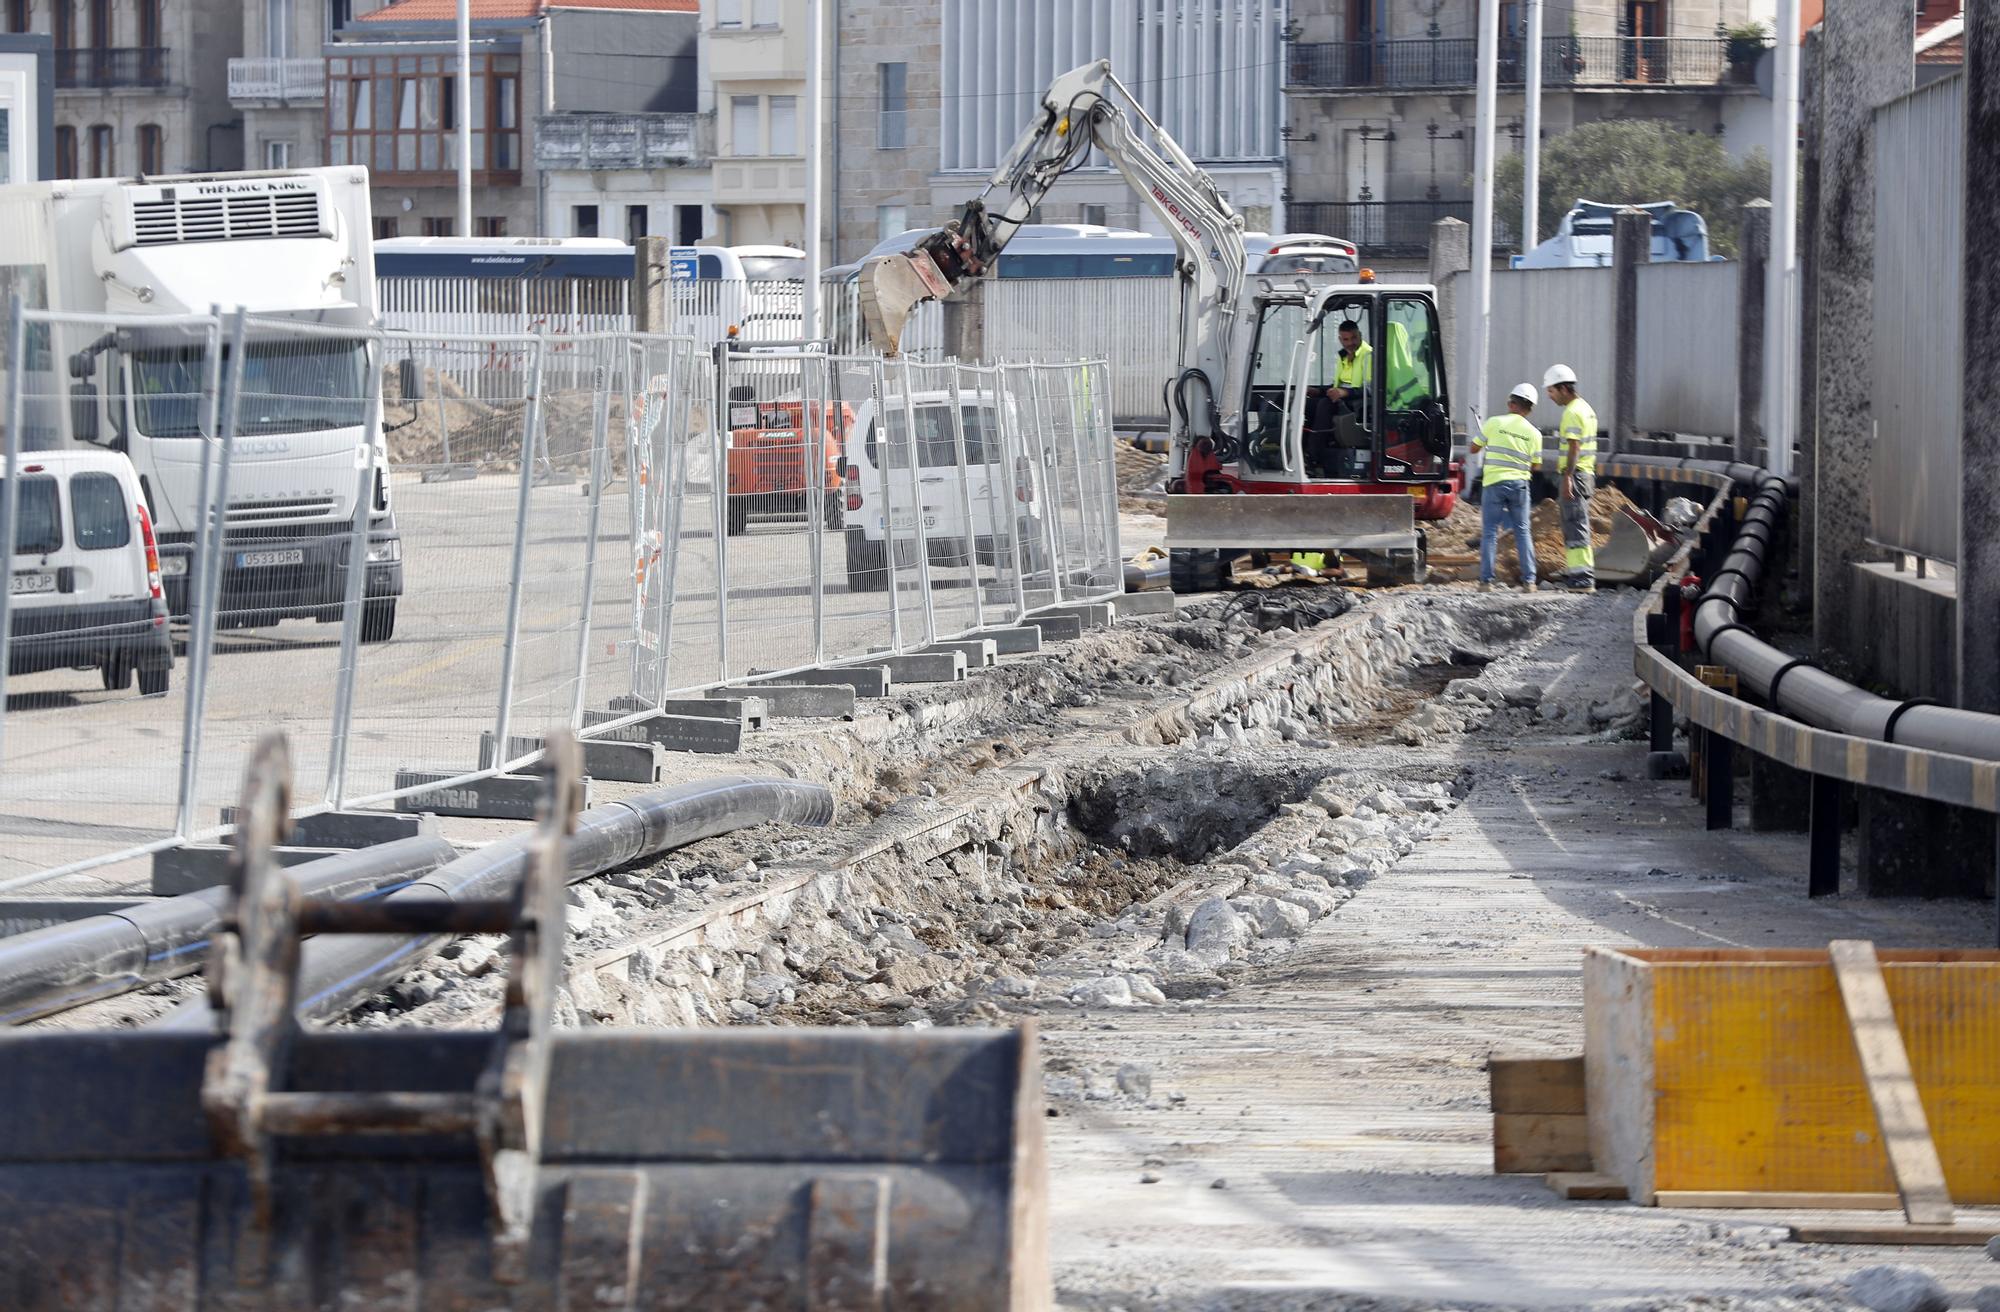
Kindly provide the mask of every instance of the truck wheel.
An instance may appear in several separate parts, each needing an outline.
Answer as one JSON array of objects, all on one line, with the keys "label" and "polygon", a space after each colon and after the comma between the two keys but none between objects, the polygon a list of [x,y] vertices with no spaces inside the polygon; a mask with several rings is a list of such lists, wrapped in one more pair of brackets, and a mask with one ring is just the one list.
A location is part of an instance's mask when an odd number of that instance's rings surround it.
[{"label": "truck wheel", "polygon": [[750,509],[748,496],[737,494],[728,497],[726,519],[728,536],[742,536],[747,531]]},{"label": "truck wheel", "polygon": [[166,694],[169,690],[171,679],[171,667],[167,666],[154,670],[141,669],[138,673],[138,685],[141,696],[157,696]]},{"label": "truck wheel", "polygon": [[133,668],[123,657],[113,657],[101,667],[102,684],[106,691],[122,691],[129,687],[132,680]]},{"label": "truck wheel", "polygon": [[397,604],[394,599],[365,602],[361,626],[361,641],[365,643],[379,643],[388,641],[392,638],[395,627]]},{"label": "truck wheel", "polygon": [[1222,564],[1219,552],[1214,549],[1176,549],[1169,550],[1169,566],[1170,588],[1177,594],[1189,594],[1221,590],[1222,582]]},{"label": "truck wheel", "polygon": [[881,592],[887,589],[889,580],[888,559],[885,543],[870,542],[859,529],[851,528],[845,532],[846,566],[849,590],[853,592]]}]

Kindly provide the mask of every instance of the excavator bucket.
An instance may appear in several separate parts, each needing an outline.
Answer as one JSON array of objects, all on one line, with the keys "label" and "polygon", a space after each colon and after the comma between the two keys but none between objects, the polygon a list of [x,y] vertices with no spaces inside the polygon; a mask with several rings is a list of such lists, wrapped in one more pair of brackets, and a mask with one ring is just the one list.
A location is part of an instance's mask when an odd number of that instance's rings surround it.
[{"label": "excavator bucket", "polygon": [[1678,546],[1677,536],[1651,515],[1635,507],[1621,507],[1613,516],[1609,541],[1595,552],[1595,570],[1598,581],[1604,584],[1623,584],[1642,587],[1650,583]]},{"label": "excavator bucket", "polygon": [[1168,495],[1166,545],[1172,548],[1239,550],[1280,550],[1382,552],[1415,551],[1417,542],[1412,498],[1406,495],[1357,494],[1275,494],[1267,495]]},{"label": "excavator bucket", "polygon": [[[8,1032],[0,1048],[0,1307],[12,1312],[255,1312],[324,1307],[553,1312],[563,1309],[1047,1309],[1053,1300],[1047,1263],[1040,1079],[1034,1031],[731,1028],[724,1031],[552,1030],[562,963],[565,849],[575,809],[576,747],[551,740],[552,796],[534,857],[515,897],[482,903],[304,902],[271,864],[289,790],[284,780],[248,786],[234,893],[210,970],[217,1031]],[[422,929],[511,935],[502,1022],[496,1031],[300,1030],[293,1018],[301,933],[412,933]],[[289,774],[280,744],[260,750],[252,769]]]},{"label": "excavator bucket", "polygon": [[882,255],[865,262],[857,278],[860,313],[872,346],[886,358],[899,353],[902,330],[915,306],[926,300],[948,297],[954,285],[927,249],[920,247],[908,253]]}]

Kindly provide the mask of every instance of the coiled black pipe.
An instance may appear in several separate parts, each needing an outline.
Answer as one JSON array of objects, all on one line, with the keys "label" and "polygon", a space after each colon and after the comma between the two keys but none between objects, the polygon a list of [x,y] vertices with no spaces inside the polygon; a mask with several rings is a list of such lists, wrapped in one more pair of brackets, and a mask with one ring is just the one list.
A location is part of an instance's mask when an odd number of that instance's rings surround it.
[{"label": "coiled black pipe", "polygon": [[[827,786],[777,778],[725,777],[677,786],[594,807],[580,815],[569,849],[569,882],[576,882],[657,853],[723,833],[766,823],[824,825],[833,818],[833,795]],[[296,1010],[301,1020],[330,1020],[385,989],[411,967],[436,952],[448,935],[320,937],[303,945]],[[388,901],[479,900],[506,896],[523,874],[534,835],[529,831],[461,857],[389,894]],[[205,999],[196,998],[152,1023],[155,1028],[207,1027],[211,1014]]]},{"label": "coiled black pipe", "polygon": [[1743,685],[1779,712],[1819,727],[1846,735],[1983,760],[2000,760],[2000,716],[1935,705],[1919,699],[1897,700],[1877,696],[1805,663],[1759,639],[1737,617],[1750,612],[1792,490],[1790,482],[1756,466],[1661,457],[1618,457],[1621,464],[1656,467],[1665,480],[1677,470],[1699,470],[1728,477],[1735,486],[1750,488],[1749,504],[1725,558],[1710,574],[1695,606],[1694,633],[1698,647],[1708,660],[1732,669]]},{"label": "coiled black pipe", "polygon": [[[0,939],[0,1025],[16,1024],[199,970],[227,899],[226,889],[214,888]],[[324,858],[286,871],[307,897],[341,899],[364,897],[395,889],[456,859],[458,849],[439,836],[418,836]]]}]

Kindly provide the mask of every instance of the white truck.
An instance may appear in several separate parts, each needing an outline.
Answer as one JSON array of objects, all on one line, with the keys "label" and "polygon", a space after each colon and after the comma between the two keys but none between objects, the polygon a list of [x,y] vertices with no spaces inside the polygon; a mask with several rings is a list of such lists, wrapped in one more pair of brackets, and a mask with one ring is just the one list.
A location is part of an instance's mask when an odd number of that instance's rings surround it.
[{"label": "white truck", "polygon": [[23,449],[87,446],[123,452],[133,461],[156,524],[169,611],[185,616],[201,501],[201,454],[208,356],[205,337],[173,323],[173,317],[243,309],[249,316],[231,461],[218,616],[224,627],[262,627],[287,618],[340,619],[360,470],[373,468],[362,639],[381,642],[392,634],[404,577],[379,424],[371,442],[366,419],[383,381],[361,337],[286,332],[277,322],[368,329],[378,324],[367,170],[357,166],[253,173],[75,180],[0,186],[0,308],[13,291],[32,309],[122,316],[111,332],[74,324],[34,325],[28,336]]}]

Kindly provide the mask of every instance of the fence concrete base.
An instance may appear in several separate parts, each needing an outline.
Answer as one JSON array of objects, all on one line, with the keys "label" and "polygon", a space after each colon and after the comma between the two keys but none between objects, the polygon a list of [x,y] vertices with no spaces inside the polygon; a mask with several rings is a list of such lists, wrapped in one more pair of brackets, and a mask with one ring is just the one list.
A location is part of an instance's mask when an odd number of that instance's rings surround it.
[{"label": "fence concrete base", "polygon": [[[594,778],[622,782],[657,783],[663,775],[663,764],[657,747],[651,742],[631,742],[583,740],[580,744],[584,774]],[[482,731],[479,748],[480,769],[490,769],[501,759],[511,760],[543,750],[545,740],[540,737],[510,735],[505,756],[496,758],[491,730]]]},{"label": "fence concrete base", "polygon": [[755,686],[759,688],[782,684],[833,685],[844,684],[854,689],[856,697],[879,698],[888,696],[894,683],[885,657],[870,656],[865,664],[820,668],[802,674],[759,679]]},{"label": "fence concrete base", "polygon": [[812,683],[790,684],[769,682],[745,686],[730,686],[712,690],[710,696],[722,700],[738,699],[753,696],[765,701],[770,715],[781,718],[816,718],[853,719],[855,712],[857,690],[852,685],[836,683]]},{"label": "fence concrete base", "polygon": [[[453,817],[536,820],[547,787],[541,776],[532,774],[496,776],[442,788],[422,788],[455,777],[463,771],[424,771],[402,770],[395,775],[396,789],[424,789],[398,798],[395,804],[399,811],[424,812]],[[586,810],[591,803],[591,779],[580,780],[583,791],[582,805]]]},{"label": "fence concrete base", "polygon": [[607,712],[585,712],[586,746],[598,742],[639,743],[652,744],[669,751],[709,754],[730,754],[740,750],[744,732],[741,718],[732,719],[659,713],[610,729],[593,729],[623,717]]},{"label": "fence concrete base", "polygon": [[665,714],[721,720],[732,720],[740,723],[746,732],[763,728],[769,715],[767,702],[759,697],[700,699],[695,698],[667,699],[660,704],[659,710]]},{"label": "fence concrete base", "polygon": [[997,646],[991,639],[975,638],[940,642],[923,649],[919,654],[934,654],[956,652],[963,655],[966,669],[991,667],[997,663]]},{"label": "fence concrete base", "polygon": [[[1113,604],[1100,602],[1060,606],[1051,608],[1041,614],[1048,617],[1072,617],[1079,620],[1083,628],[1090,629],[1111,627],[1116,617]],[[1029,618],[1033,622],[1038,617]]]},{"label": "fence concrete base", "polygon": [[1025,625],[1020,627],[985,629],[977,631],[974,636],[993,643],[997,655],[1035,654],[1041,650],[1043,634],[1041,629],[1032,625]]},{"label": "fence concrete base", "polygon": [[1024,618],[1023,623],[1038,628],[1044,642],[1080,639],[1085,622],[1078,616],[1067,614],[1043,614]]},{"label": "fence concrete base", "polygon": [[1119,618],[1146,615],[1173,614],[1177,608],[1177,595],[1169,591],[1147,591],[1122,594],[1110,603]]},{"label": "fence concrete base", "polygon": [[964,652],[956,650],[947,651],[937,650],[886,658],[885,665],[891,677],[898,682],[948,682],[963,681],[966,671],[966,658]]},{"label": "fence concrete base", "polygon": [[[418,814],[369,811],[330,811],[303,816],[294,821],[289,838],[294,845],[311,848],[361,848],[436,833],[437,825]],[[223,806],[220,812],[221,824],[231,827],[236,823],[236,806]]]},{"label": "fence concrete base", "polygon": [[[176,896],[226,884],[231,878],[231,865],[235,852],[234,846],[225,844],[192,844],[164,850],[152,854],[151,891],[159,896]],[[290,867],[341,854],[348,849],[320,847],[279,846],[270,850],[271,859],[280,866]]]}]

